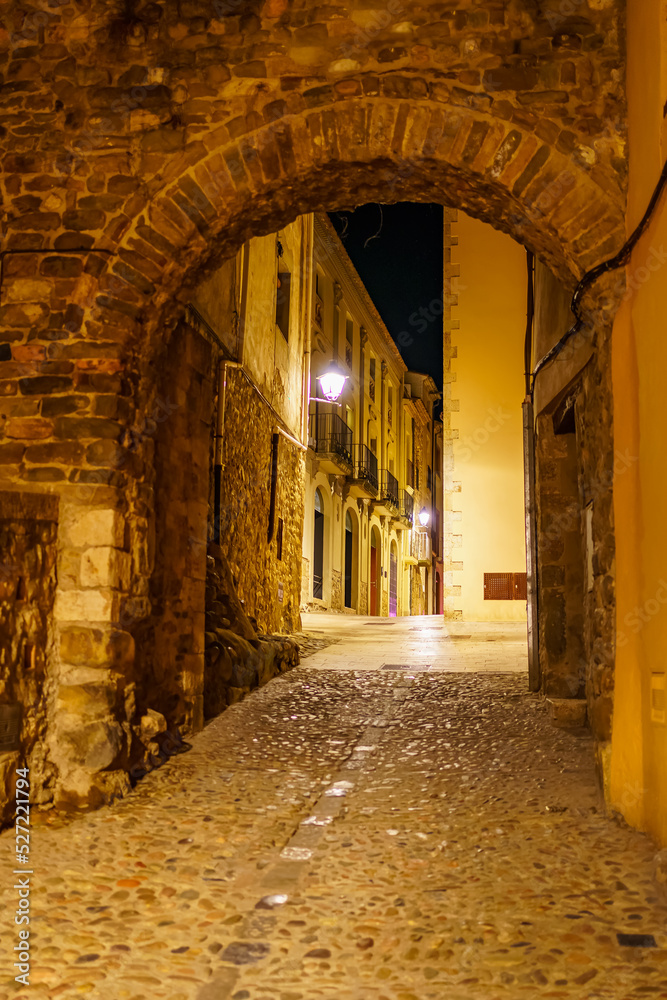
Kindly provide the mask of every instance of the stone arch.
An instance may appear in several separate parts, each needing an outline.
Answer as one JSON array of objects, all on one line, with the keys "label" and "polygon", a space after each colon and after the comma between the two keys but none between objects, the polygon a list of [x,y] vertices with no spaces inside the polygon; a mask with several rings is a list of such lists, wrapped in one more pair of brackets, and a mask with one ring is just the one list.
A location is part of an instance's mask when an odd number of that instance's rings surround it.
[{"label": "stone arch", "polygon": [[[351,207],[369,200],[441,201],[491,222],[530,247],[568,284],[623,243],[624,151],[622,4],[614,3],[553,27],[548,16],[522,0],[490,15],[471,0],[461,0],[455,12],[437,13],[426,0],[407,0],[401,22],[371,23],[364,0],[349,0],[346,17],[287,0],[258,0],[241,15],[235,0],[183,5],[151,4],[125,24],[99,0],[82,12],[61,4],[50,9],[40,61],[30,58],[29,41],[35,34],[32,12],[18,3],[11,14],[7,78],[16,92],[0,119],[10,146],[3,160],[6,209],[1,324],[3,380],[22,405],[9,419],[2,475],[12,491],[50,492],[59,497],[60,590],[55,601],[59,659],[98,728],[113,728],[108,757],[78,751],[79,716],[61,710],[52,744],[62,786],[84,796],[95,781],[103,797],[117,787],[132,714],[133,622],[147,612],[151,540],[151,422],[160,423],[155,374],[191,286],[252,236],[273,232],[305,211]],[[81,591],[68,580],[69,567],[87,557],[83,546],[92,544],[106,561],[87,570],[107,582]],[[84,405],[63,413],[57,397],[68,379]],[[205,545],[197,537],[192,559],[205,565]],[[87,533],[76,532],[85,507]],[[87,672],[99,665],[94,685]],[[24,461],[28,447],[39,459]]]},{"label": "stone arch", "polygon": [[103,232],[102,245],[118,249],[110,270],[119,291],[141,311],[149,294],[153,305],[164,305],[175,291],[184,292],[202,271],[231,256],[250,236],[271,233],[306,211],[350,207],[370,201],[427,200],[453,205],[501,229],[531,249],[568,283],[621,246],[624,237],[623,198],[615,177],[594,175],[568,155],[521,127],[465,107],[412,100],[377,99],[348,100],[267,125],[234,142],[222,142],[215,131],[194,149],[172,157],[150,199],[130,199],[121,214],[111,219]]}]

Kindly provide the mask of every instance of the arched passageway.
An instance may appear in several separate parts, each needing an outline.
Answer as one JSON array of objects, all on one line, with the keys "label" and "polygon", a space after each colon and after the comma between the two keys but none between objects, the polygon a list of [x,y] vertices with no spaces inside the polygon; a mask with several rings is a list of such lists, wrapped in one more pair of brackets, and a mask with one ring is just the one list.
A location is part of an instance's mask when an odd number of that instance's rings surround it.
[{"label": "arched passageway", "polygon": [[[51,615],[50,703],[42,707],[50,755],[49,782],[63,798],[100,800],[126,788],[141,672],[151,669],[148,635],[163,635],[161,671],[175,680],[174,720],[188,732],[201,726],[208,484],[203,483],[208,437],[193,447],[195,399],[206,422],[215,393],[205,376],[206,359],[187,357],[191,379],[177,389],[186,406],[174,448],[175,423],[161,423],[170,361],[177,368],[178,324],[193,287],[252,236],[279,231],[304,212],[385,200],[441,201],[491,222],[534,250],[567,287],[624,242],[624,107],[621,80],[609,67],[621,65],[622,10],[616,3],[553,27],[547,14],[521,4],[479,18],[473,3],[462,3],[454,16],[433,17],[432,4],[409,3],[399,19],[371,22],[365,4],[351,3],[348,17],[315,20],[309,6],[279,0],[239,13],[234,5],[193,5],[189,12],[158,3],[128,20],[96,2],[83,14],[61,6],[36,28],[30,11],[15,5],[10,75],[17,94],[30,91],[19,125],[8,113],[4,184],[7,197],[2,284],[3,373],[7,388],[3,483],[7,492],[56,495],[58,581]],[[592,404],[583,425],[588,481],[599,480],[612,452],[608,413],[607,319],[596,330],[597,352],[583,379]],[[156,563],[156,526],[160,522],[174,544],[172,565]],[[47,34],[40,84],[27,51],[35,31]],[[592,613],[588,648],[608,642],[609,615]],[[161,522],[160,499],[169,479],[175,504]],[[602,511],[593,527],[595,545],[607,534]],[[553,396],[572,373],[568,369],[548,391]],[[162,427],[161,458],[153,461]]]}]

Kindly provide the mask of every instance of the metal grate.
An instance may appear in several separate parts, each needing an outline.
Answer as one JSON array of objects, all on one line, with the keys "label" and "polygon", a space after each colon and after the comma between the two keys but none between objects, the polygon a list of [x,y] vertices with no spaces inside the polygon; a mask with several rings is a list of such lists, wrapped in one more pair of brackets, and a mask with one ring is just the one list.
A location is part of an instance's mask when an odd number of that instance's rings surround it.
[{"label": "metal grate", "polygon": [[392,664],[383,664],[381,669],[386,670],[397,670],[420,671],[426,671],[430,670],[431,665]]},{"label": "metal grate", "polygon": [[20,736],[22,711],[20,703],[12,703],[8,704],[0,704],[0,753],[14,751],[20,749]]}]

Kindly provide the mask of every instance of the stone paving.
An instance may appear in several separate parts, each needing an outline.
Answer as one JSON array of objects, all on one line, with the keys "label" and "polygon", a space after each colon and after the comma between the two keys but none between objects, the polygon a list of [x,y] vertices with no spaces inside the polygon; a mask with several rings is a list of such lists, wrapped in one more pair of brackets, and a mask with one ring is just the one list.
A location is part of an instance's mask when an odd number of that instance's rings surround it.
[{"label": "stone paving", "polygon": [[[143,778],[129,797],[99,811],[68,818],[48,813],[33,816],[32,971],[30,988],[17,988],[12,978],[15,896],[8,873],[0,918],[0,1000],[89,998],[93,1000],[480,1000],[626,1000],[667,996],[667,909],[657,899],[651,871],[655,848],[648,839],[603,815],[595,785],[591,741],[586,731],[554,729],[538,696],[527,694],[525,671],[494,671],[485,651],[483,670],[452,662],[447,670],[311,666],[320,655],[358,641],[339,620],[341,641],[227,710],[192,740],[192,748]],[[403,619],[393,633],[396,652],[410,642],[417,619]],[[0,846],[12,867],[13,830],[0,837]]]}]

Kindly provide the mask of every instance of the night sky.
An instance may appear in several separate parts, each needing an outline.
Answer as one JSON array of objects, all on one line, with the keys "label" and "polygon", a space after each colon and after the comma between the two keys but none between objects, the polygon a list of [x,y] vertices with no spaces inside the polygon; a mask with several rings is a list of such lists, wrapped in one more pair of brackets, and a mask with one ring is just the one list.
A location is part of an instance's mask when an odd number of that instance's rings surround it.
[{"label": "night sky", "polygon": [[370,295],[409,369],[431,375],[442,391],[442,367],[443,231],[443,209],[441,205],[429,204],[398,203],[391,205],[368,204],[353,211],[331,213],[330,218]]}]

